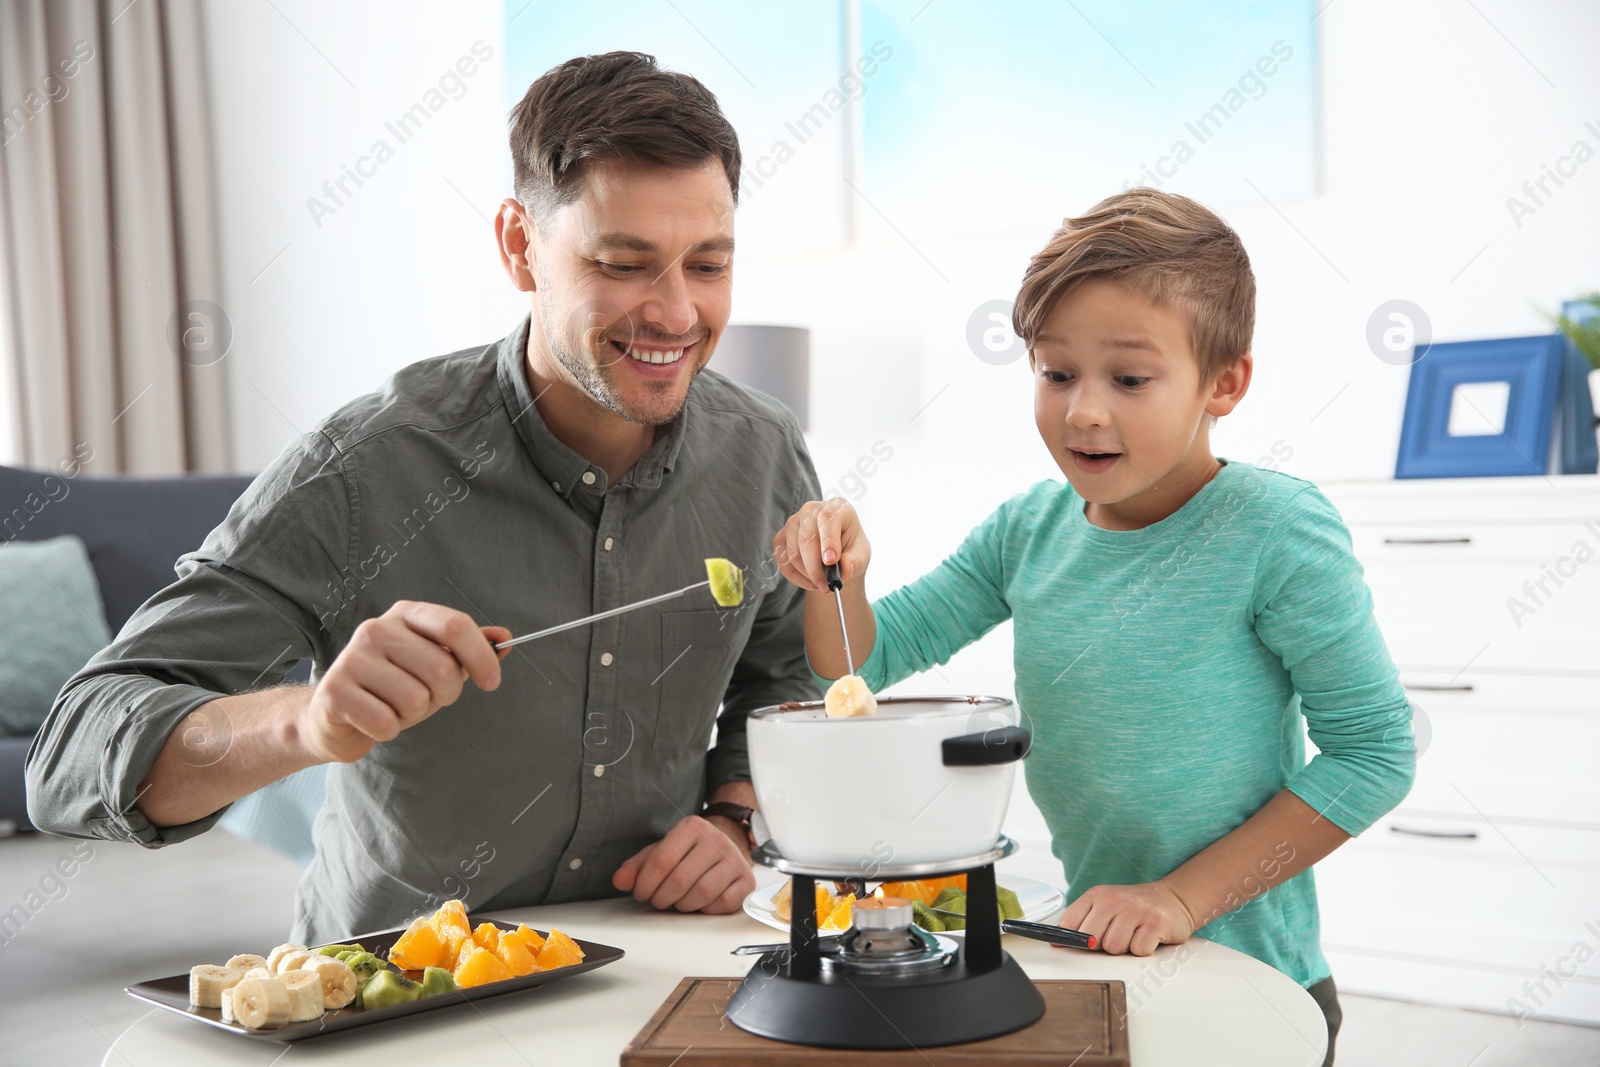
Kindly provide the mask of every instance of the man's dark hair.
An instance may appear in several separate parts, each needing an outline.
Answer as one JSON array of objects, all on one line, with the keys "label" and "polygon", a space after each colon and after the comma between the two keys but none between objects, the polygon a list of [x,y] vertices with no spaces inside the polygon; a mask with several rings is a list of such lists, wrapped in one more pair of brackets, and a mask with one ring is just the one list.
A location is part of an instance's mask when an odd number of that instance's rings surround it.
[{"label": "man's dark hair", "polygon": [[660,69],[654,56],[638,52],[618,51],[568,60],[537,78],[511,113],[510,147],[513,159],[515,193],[541,226],[549,212],[575,199],[588,162],[605,160],[672,168],[694,168],[714,158],[722,164],[737,204],[741,156],[736,133],[721,111],[714,95],[694,77]]}]

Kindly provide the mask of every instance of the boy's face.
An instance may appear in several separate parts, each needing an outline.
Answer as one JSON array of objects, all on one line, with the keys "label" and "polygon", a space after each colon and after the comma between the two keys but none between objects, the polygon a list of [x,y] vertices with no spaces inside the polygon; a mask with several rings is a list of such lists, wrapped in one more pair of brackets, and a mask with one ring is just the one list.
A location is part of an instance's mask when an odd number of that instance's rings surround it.
[{"label": "boy's face", "polygon": [[1113,529],[1137,529],[1167,517],[1198,491],[1217,469],[1209,447],[1208,416],[1229,414],[1247,389],[1252,364],[1248,353],[1212,382],[1202,383],[1185,313],[1158,306],[1131,288],[1109,279],[1089,278],[1060,297],[1046,317],[1031,352],[1037,426],[1054,459],[1076,491],[1087,500],[1089,521]]}]

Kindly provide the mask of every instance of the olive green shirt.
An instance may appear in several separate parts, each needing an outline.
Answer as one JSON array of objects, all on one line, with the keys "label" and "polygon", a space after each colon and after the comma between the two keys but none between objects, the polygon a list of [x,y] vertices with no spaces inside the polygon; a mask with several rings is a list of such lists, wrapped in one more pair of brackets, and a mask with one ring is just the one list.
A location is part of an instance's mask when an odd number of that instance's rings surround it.
[{"label": "olive green shirt", "polygon": [[774,530],[820,489],[796,420],[784,406],[706,369],[691,386],[684,408],[632,470],[616,481],[555,438],[537,413],[524,370],[528,320],[503,341],[412,364],[287,447],[196,550],[177,561],[178,580],[139,609],[116,639],[65,685],[28,758],[30,814],[45,831],[131,841],[153,848],[184,840],[212,827],[221,812],[186,825],[158,829],[136,807],[137,790],[178,721],[214,697],[277,685],[302,658],[314,661],[313,683],[351,639],[355,627],[404,599],[440,603],[522,634],[704,580],[704,558],[722,555],[747,568],[747,600],[739,610],[720,610],[706,590],[516,647],[504,661],[502,686],[486,693],[469,681],[458,701],[352,763],[330,766],[326,802],[315,825],[316,856],[299,885],[294,938],[312,944],[398,925],[444,898],[463,896],[474,911],[617,895],[610,878],[619,864],[692,812],[717,785],[749,777],[744,728],[749,709],[818,695],[804,659],[800,590],[779,579],[769,550]]}]

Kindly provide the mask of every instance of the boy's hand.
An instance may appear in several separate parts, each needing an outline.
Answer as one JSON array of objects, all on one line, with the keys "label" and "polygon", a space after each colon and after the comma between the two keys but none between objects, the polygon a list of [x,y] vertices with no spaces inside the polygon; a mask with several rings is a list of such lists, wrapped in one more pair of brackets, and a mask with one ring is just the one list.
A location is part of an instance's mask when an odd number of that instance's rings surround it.
[{"label": "boy's hand", "polygon": [[825,502],[810,501],[793,515],[774,537],[773,550],[782,575],[794,584],[809,591],[828,591],[825,568],[837,562],[844,582],[851,583],[864,574],[870,562],[871,548],[852,506],[842,498],[832,498]]},{"label": "boy's hand", "polygon": [[1182,944],[1194,933],[1195,925],[1188,909],[1174,891],[1161,882],[1127,885],[1102,885],[1091,888],[1075,901],[1061,916],[1058,925],[1098,936],[1100,950],[1112,954],[1151,955],[1159,944]]}]

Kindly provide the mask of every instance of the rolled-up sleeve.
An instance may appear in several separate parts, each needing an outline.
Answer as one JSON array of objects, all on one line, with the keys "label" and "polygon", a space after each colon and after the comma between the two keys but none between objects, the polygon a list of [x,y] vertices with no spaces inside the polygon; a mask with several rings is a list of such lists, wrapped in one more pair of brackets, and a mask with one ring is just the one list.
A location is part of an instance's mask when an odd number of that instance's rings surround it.
[{"label": "rolled-up sleeve", "polygon": [[[250,486],[199,548],[176,561],[177,580],[139,607],[115,639],[66,683],[28,752],[26,774],[29,816],[39,828],[61,835],[132,841],[151,848],[181,841],[211,828],[225,809],[186,825],[156,828],[137,807],[141,786],[172,732],[191,711],[215,698],[277,685],[301,659],[313,659],[321,670],[332,657],[351,614],[340,585],[350,554],[353,502],[340,454],[322,433],[298,439]],[[230,739],[225,718],[193,728],[197,759],[213,760]]]},{"label": "rolled-up sleeve", "polygon": [[1335,509],[1317,489],[1309,487],[1298,494],[1277,521],[1258,565],[1254,611],[1256,631],[1262,642],[1279,655],[1289,672],[1310,736],[1320,751],[1289,780],[1288,789],[1353,837],[1368,828],[1406,796],[1415,777],[1415,750],[1411,724],[1411,709],[1372,610],[1372,599],[1352,550],[1350,536]]}]

